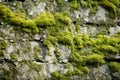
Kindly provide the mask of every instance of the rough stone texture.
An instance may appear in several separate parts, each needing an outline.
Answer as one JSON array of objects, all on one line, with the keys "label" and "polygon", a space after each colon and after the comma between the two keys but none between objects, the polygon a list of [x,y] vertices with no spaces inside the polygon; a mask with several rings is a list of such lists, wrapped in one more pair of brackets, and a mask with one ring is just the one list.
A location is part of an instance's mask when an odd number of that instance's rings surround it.
[{"label": "rough stone texture", "polygon": [[[3,75],[4,77],[4,73],[3,69],[10,70],[10,65],[14,66],[13,67],[17,72],[16,76],[15,79],[18,80],[44,80],[44,77],[46,77],[50,78],[51,76],[50,74],[53,72],[58,71],[62,71],[60,72],[65,73],[69,70],[66,67],[65,69],[66,64],[68,61],[69,56],[71,52],[70,48],[69,47],[64,45],[58,44],[59,48],[58,52],[60,53],[60,61],[58,60],[54,52],[55,48],[54,44],[48,51],[48,48],[44,46],[43,46],[42,42],[45,40],[40,41],[42,36],[47,37],[45,33],[45,35],[41,34],[38,34],[31,36],[29,34],[19,33],[18,32],[13,30],[10,25],[4,26],[6,25],[2,24],[0,26],[0,32],[4,33],[5,37],[2,37],[0,33],[0,40],[5,40],[9,45],[6,50],[6,53],[5,58],[7,59],[11,59],[10,55],[12,54],[10,53],[14,53],[18,56],[18,60],[12,63],[1,61],[4,62],[0,64],[0,75]],[[11,7],[10,8],[15,12],[19,11],[20,9],[24,9],[25,13],[26,11],[32,20],[33,19],[42,12],[49,11],[53,13],[56,11],[60,11],[60,12],[64,11],[68,11],[70,14],[72,21],[76,21],[80,18],[83,23],[81,23],[80,33],[84,33],[91,34],[94,36],[95,36],[100,33],[106,31],[106,27],[105,29],[104,26],[98,27],[91,25],[86,24],[89,23],[87,22],[94,23],[107,22],[108,18],[107,14],[109,13],[104,9],[101,7],[98,8],[98,10],[94,16],[90,14],[91,10],[92,9],[86,9],[76,10],[70,13],[70,8],[67,3],[68,0],[62,5],[57,5],[55,1],[50,3],[51,2],[47,3],[43,1],[37,0],[26,0],[26,1],[22,3],[20,2],[14,2],[13,7],[11,3],[10,5]],[[73,80],[112,80],[111,77],[108,66],[106,65],[104,65],[97,68],[90,68],[91,70],[91,72],[82,76],[73,76]],[[119,32],[120,32],[120,26],[112,26],[107,30],[111,33],[109,35],[111,36]],[[34,56],[35,56],[35,52],[34,47],[39,47],[40,49],[40,51],[36,53],[39,59],[36,60]],[[33,63],[37,65],[41,65],[43,66],[42,70],[38,70],[38,68],[30,65],[33,64]],[[112,75],[119,80],[119,74],[117,73],[113,73]],[[74,33],[75,31],[75,26],[74,24],[70,25],[73,27]],[[71,68],[69,69],[73,70],[74,69],[73,65],[70,65]],[[18,3],[19,5],[17,8],[15,7]],[[16,72],[14,72],[11,74],[15,74]],[[34,3],[37,2],[37,5]]]}]

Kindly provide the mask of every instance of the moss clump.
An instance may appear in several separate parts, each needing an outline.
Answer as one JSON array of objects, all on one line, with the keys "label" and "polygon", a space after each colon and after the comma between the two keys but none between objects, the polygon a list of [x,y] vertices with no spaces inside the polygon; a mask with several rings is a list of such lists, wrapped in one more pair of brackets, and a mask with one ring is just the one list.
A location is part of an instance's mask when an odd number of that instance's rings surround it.
[{"label": "moss clump", "polygon": [[59,32],[57,36],[58,40],[58,42],[66,45],[72,45],[73,43],[73,39],[71,34],[67,32]]},{"label": "moss clump", "polygon": [[[25,20],[22,18],[18,18],[20,17],[16,18],[10,18],[10,21],[12,25],[16,25],[17,26],[23,31],[29,33],[38,33],[39,31],[37,27],[35,22],[32,20]],[[15,29],[17,28],[16,26]]]},{"label": "moss clump", "polygon": [[58,45],[58,41],[57,37],[53,36],[48,36],[48,40],[50,40],[52,44],[56,45],[57,46]]},{"label": "moss clump", "polygon": [[75,46],[79,49],[83,48],[83,44],[81,35],[76,35],[74,38],[74,42]]},{"label": "moss clump", "polygon": [[51,75],[51,80],[68,80],[60,71],[55,71],[57,72],[53,72]]},{"label": "moss clump", "polygon": [[120,63],[116,62],[111,62],[109,65],[110,70],[113,72],[119,72],[120,74]]},{"label": "moss clump", "polygon": [[85,58],[86,64],[90,65],[88,64],[92,65],[90,64],[97,66],[100,64],[104,64],[105,63],[104,58],[104,56],[97,54],[92,54],[90,55]]},{"label": "moss clump", "polygon": [[8,7],[1,3],[0,4],[0,15],[2,16],[1,19],[2,21],[3,19],[3,21],[15,26],[15,30],[17,25],[17,29],[21,29],[19,30],[29,33],[38,33],[39,31],[37,27],[35,22],[34,21],[27,18],[27,17],[17,13],[12,12]]},{"label": "moss clump", "polygon": [[78,0],[71,0],[70,2],[70,6],[71,10],[76,10],[80,9],[80,4],[76,1]]},{"label": "moss clump", "polygon": [[53,15],[52,14],[48,12],[43,12],[45,13],[42,13],[38,16],[35,18],[35,23],[36,21],[37,26],[41,27],[45,27],[54,25],[55,24],[55,20]]},{"label": "moss clump", "polygon": [[80,53],[75,52],[70,54],[70,58],[74,65],[77,66],[78,65],[79,67],[82,63],[83,65],[83,58],[80,54]]},{"label": "moss clump", "polygon": [[14,13],[6,6],[4,4],[0,3],[0,13],[1,17],[0,18],[8,22],[9,20],[9,18],[14,17]]},{"label": "moss clump", "polygon": [[119,38],[115,37],[112,37],[100,35],[95,41],[95,43],[93,48],[93,52],[102,54],[108,56],[106,55],[111,55],[109,54],[114,55],[119,54],[120,50],[119,47],[120,49],[119,42],[120,42]]},{"label": "moss clump", "polygon": [[63,29],[67,27],[65,26],[69,26],[71,23],[71,21],[69,13],[65,12],[61,13],[55,13],[55,18],[56,22],[55,26],[58,27],[62,28]]},{"label": "moss clump", "polygon": [[86,65],[85,67],[81,67],[80,70],[84,73],[88,74],[90,71],[90,70]]}]

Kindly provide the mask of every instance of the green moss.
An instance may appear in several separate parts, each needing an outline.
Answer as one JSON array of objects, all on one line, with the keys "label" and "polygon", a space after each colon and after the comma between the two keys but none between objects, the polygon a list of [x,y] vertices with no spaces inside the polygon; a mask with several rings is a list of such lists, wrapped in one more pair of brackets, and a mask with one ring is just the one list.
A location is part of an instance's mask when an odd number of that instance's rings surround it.
[{"label": "green moss", "polygon": [[18,57],[15,53],[11,53],[10,56],[12,61],[18,61]]},{"label": "green moss", "polygon": [[0,40],[0,50],[5,50],[8,46],[8,45],[4,40]]},{"label": "green moss", "polygon": [[104,64],[105,63],[104,58],[104,56],[97,54],[92,54],[90,55],[85,58],[86,64],[95,65],[93,66],[98,66],[100,64]]},{"label": "green moss", "polygon": [[91,70],[87,67],[81,67],[80,70],[84,73],[88,74],[90,71]]},{"label": "green moss", "polygon": [[50,49],[52,46],[52,44],[50,40],[46,39],[45,41],[44,39],[43,45],[47,47],[49,52],[48,53],[50,56]]},{"label": "green moss", "polygon": [[120,50],[119,47],[120,49],[119,42],[120,42],[119,38],[115,37],[112,37],[99,35],[99,36],[95,41],[94,47],[93,48],[93,52],[98,53],[105,55],[114,55],[119,54]]},{"label": "green moss", "polygon": [[19,29],[25,32],[30,33],[38,33],[39,31],[37,27],[35,22],[34,21],[29,19],[25,16],[19,13],[20,14],[12,12],[8,7],[1,3],[0,4],[0,15],[2,16],[1,19],[2,20],[8,23],[9,24],[14,25],[16,29],[16,27],[16,26],[20,28],[17,28],[18,29]]},{"label": "green moss", "polygon": [[58,45],[58,41],[57,37],[53,36],[48,36],[48,40],[50,40],[52,44],[56,45],[57,46]]},{"label": "green moss", "polygon": [[82,63],[83,65],[83,58],[80,54],[80,53],[75,52],[70,54],[70,58],[74,65],[77,66],[78,65],[79,67]]},{"label": "green moss", "polygon": [[57,72],[53,72],[51,75],[51,80],[69,80],[67,79],[66,78],[60,71],[55,71]]},{"label": "green moss", "polygon": [[56,46],[54,52],[57,59],[59,59],[59,58],[61,55],[59,51],[59,48],[57,47]]},{"label": "green moss", "polygon": [[1,17],[0,18],[6,21],[9,21],[9,18],[14,17],[14,13],[6,6],[4,4],[0,3],[0,13]]},{"label": "green moss", "polygon": [[119,7],[120,3],[120,1],[118,0],[107,0],[109,1],[115,5]]},{"label": "green moss", "polygon": [[120,74],[120,63],[116,62],[111,62],[109,65],[110,70],[113,72],[119,72]]},{"label": "green moss", "polygon": [[30,63],[27,64],[30,66],[31,70],[37,70],[35,71],[40,72],[42,70],[43,66],[42,64]]},{"label": "green moss", "polygon": [[39,53],[41,50],[39,47],[36,46],[33,48],[34,52],[34,59],[36,60],[40,60]]},{"label": "green moss", "polygon": [[3,70],[4,72],[3,76],[5,76],[1,78],[4,80],[12,80],[13,79],[12,75],[11,70],[7,70],[5,69]]},{"label": "green moss", "polygon": [[80,29],[81,25],[80,27],[81,23],[81,19],[79,19],[81,18],[77,19],[76,28],[77,33],[80,33]]},{"label": "green moss", "polygon": [[46,29],[47,26],[51,26],[55,24],[55,20],[53,15],[52,14],[48,12],[43,12],[45,13],[42,13],[38,16],[35,18],[35,23],[36,21],[37,26],[41,27],[45,27]]},{"label": "green moss", "polygon": [[69,16],[69,13],[65,12],[61,13],[55,13],[55,18],[56,22],[55,26],[58,27],[62,28],[63,29],[67,26],[71,24],[71,20]]},{"label": "green moss", "polygon": [[82,75],[83,73],[81,70],[75,67],[73,73],[73,75]]},{"label": "green moss", "polygon": [[[37,27],[35,22],[32,20],[25,20],[22,18],[16,17],[18,18],[10,18],[10,22],[12,25],[16,25],[16,26],[20,27],[21,30],[28,33],[38,33],[39,31]],[[15,28],[16,30],[16,27]]]},{"label": "green moss", "polygon": [[80,8],[80,4],[76,1],[78,0],[71,0],[70,2],[70,6],[71,10],[79,10]]},{"label": "green moss", "polygon": [[90,13],[95,14],[97,12],[98,8],[98,2],[94,2],[92,5],[92,12]]},{"label": "green moss", "polygon": [[5,57],[5,50],[0,50],[0,59]]},{"label": "green moss", "polygon": [[74,42],[75,46],[79,49],[83,48],[83,44],[81,34],[80,36],[79,34],[74,37]]},{"label": "green moss", "polygon": [[57,0],[56,1],[58,4],[62,4],[66,1],[64,0]]},{"label": "green moss", "polygon": [[68,32],[59,32],[57,36],[56,37],[58,38],[58,42],[62,44],[68,45],[72,45],[73,44],[73,40],[72,35]]}]

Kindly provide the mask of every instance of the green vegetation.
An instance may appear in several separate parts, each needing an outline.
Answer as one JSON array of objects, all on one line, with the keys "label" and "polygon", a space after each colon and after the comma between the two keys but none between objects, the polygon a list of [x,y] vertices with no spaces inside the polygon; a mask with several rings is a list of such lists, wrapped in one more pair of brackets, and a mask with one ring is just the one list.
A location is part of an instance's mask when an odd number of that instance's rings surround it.
[{"label": "green vegetation", "polygon": [[81,34],[80,36],[79,34],[75,36],[74,39],[74,43],[78,49],[79,49],[83,48],[83,44]]},{"label": "green vegetation", "polygon": [[1,19],[2,21],[3,19],[3,21],[15,26],[15,30],[16,28],[21,30],[22,31],[29,33],[34,33],[34,34],[39,32],[38,27],[37,29],[36,23],[32,20],[28,19],[27,17],[17,13],[12,12],[8,7],[1,3],[0,4],[0,15],[2,16]]},{"label": "green vegetation", "polygon": [[120,74],[120,63],[116,62],[111,62],[109,65],[111,71],[114,72],[119,72]]},{"label": "green vegetation", "polygon": [[98,9],[98,6],[101,6],[107,9],[112,15],[109,15],[113,18],[115,18],[117,14],[118,9],[120,4],[120,1],[118,0],[68,0],[69,2],[69,4],[72,12],[74,10],[78,10],[81,8],[79,7],[86,8],[88,7],[92,9],[91,13],[94,14],[95,14]]},{"label": "green vegetation", "polygon": [[64,29],[71,24],[71,21],[69,13],[65,12],[61,13],[55,13],[55,18],[56,22],[55,26],[58,27],[62,28],[63,29]]},{"label": "green vegetation", "polygon": [[80,9],[80,4],[76,1],[78,0],[71,0],[70,3],[71,10],[76,10]]},{"label": "green vegetation", "polygon": [[58,4],[62,4],[66,1],[64,0],[57,0],[56,1]]},{"label": "green vegetation", "polygon": [[47,26],[51,26],[55,24],[55,20],[53,15],[51,13],[47,12],[43,13],[40,14],[40,15],[35,18],[35,23],[36,21],[37,26],[41,27],[45,27],[46,29]]},{"label": "green vegetation", "polygon": [[55,71],[57,72],[53,72],[51,75],[51,80],[68,80],[60,71]]},{"label": "green vegetation", "polygon": [[57,36],[58,40],[58,42],[66,45],[72,45],[73,41],[72,35],[68,32],[59,32]]},{"label": "green vegetation", "polygon": [[12,61],[15,62],[13,61],[18,61],[18,57],[15,53],[11,53],[10,56]]},{"label": "green vegetation", "polygon": [[39,47],[35,46],[33,49],[34,51],[34,55],[33,55],[35,60],[40,60],[39,53],[41,50]]},{"label": "green vegetation", "polygon": [[0,40],[0,58],[3,57],[4,59],[5,55],[5,51],[8,46],[8,45],[4,40]]},{"label": "green vegetation", "polygon": [[104,64],[105,62],[103,58],[104,58],[104,56],[97,54],[92,54],[88,56],[85,58],[86,65],[87,64],[98,66],[100,64]]},{"label": "green vegetation", "polygon": [[109,1],[118,7],[119,7],[120,3],[120,1],[118,0],[107,0]]},{"label": "green vegetation", "polygon": [[8,45],[4,40],[0,40],[0,50],[5,50],[8,46]]}]

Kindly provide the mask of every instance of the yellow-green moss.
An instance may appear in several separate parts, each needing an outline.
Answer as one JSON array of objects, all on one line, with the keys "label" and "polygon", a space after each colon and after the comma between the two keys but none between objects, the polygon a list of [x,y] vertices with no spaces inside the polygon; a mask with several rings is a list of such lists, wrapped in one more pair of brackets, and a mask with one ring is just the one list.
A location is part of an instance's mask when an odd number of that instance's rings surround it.
[{"label": "yellow-green moss", "polygon": [[115,5],[119,7],[120,3],[120,1],[118,0],[107,0],[113,3]]},{"label": "yellow-green moss", "polygon": [[120,74],[120,63],[116,62],[112,62],[109,64],[110,70],[110,71],[115,72],[119,72]]},{"label": "yellow-green moss", "polygon": [[74,39],[74,43],[75,45],[78,49],[83,48],[83,44],[81,34],[80,36],[79,34],[75,36]]},{"label": "yellow-green moss", "polygon": [[11,11],[8,7],[1,3],[0,4],[0,10],[1,20],[3,20],[3,21],[8,23],[9,24],[14,25],[15,27],[15,29],[17,25],[17,27],[20,27],[16,29],[19,29],[22,31],[30,33],[38,33],[39,31],[37,27],[35,22],[32,20],[31,20],[24,16],[18,13],[15,13]]},{"label": "yellow-green moss", "polygon": [[15,53],[11,53],[10,56],[12,61],[15,62],[13,61],[18,61],[18,57]]},{"label": "yellow-green moss", "polygon": [[63,28],[64,30],[65,27],[70,25],[71,24],[71,20],[69,16],[69,13],[65,12],[61,13],[55,13],[55,18],[56,22],[55,26],[58,27]]},{"label": "yellow-green moss", "polygon": [[105,63],[104,58],[104,56],[97,54],[92,54],[90,55],[85,58],[86,64],[88,64],[98,66],[100,64],[104,64]]},{"label": "yellow-green moss", "polygon": [[58,38],[58,42],[66,45],[72,45],[73,44],[73,40],[72,35],[68,32],[59,32],[57,36],[56,37]]},{"label": "yellow-green moss", "polygon": [[43,12],[45,13],[42,13],[38,16],[35,18],[35,23],[36,21],[37,26],[44,27],[46,28],[47,26],[51,26],[55,24],[55,20],[53,15],[52,14],[48,12]]}]

